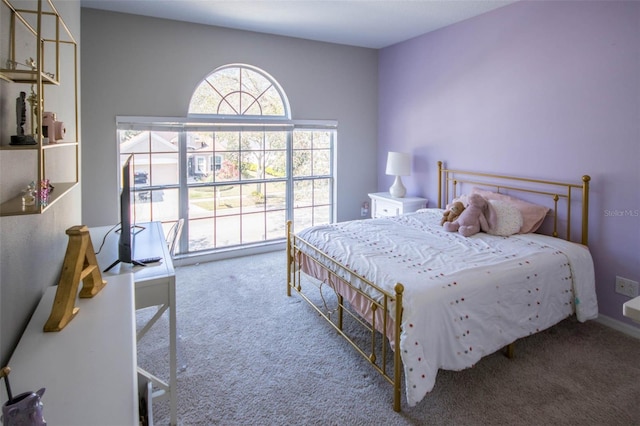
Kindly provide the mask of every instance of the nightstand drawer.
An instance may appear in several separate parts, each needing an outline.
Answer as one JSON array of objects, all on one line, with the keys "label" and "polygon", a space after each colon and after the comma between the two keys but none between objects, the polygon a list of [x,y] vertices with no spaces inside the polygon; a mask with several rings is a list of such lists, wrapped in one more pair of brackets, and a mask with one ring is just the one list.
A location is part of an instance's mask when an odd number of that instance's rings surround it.
[{"label": "nightstand drawer", "polygon": [[372,218],[389,217],[414,212],[419,209],[427,207],[428,200],[424,198],[416,197],[397,198],[391,197],[389,193],[371,193],[369,196],[371,200],[371,212]]},{"label": "nightstand drawer", "polygon": [[375,207],[373,208],[372,212],[375,216],[373,217],[385,217],[396,216],[402,213],[402,205],[395,203],[389,202],[382,200],[374,200]]}]

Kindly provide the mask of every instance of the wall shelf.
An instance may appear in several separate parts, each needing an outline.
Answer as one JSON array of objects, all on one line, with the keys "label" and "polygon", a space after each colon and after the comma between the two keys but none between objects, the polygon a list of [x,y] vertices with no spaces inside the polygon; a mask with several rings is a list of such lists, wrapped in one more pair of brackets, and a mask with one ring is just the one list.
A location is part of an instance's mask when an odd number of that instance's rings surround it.
[{"label": "wall shelf", "polygon": [[41,149],[45,150],[50,149],[60,148],[79,145],[77,141],[67,141],[63,142],[59,142],[51,144],[43,145],[41,148],[38,144],[32,145],[0,145],[0,150],[36,150]]},{"label": "wall shelf", "polygon": [[[23,84],[38,84],[38,71],[20,70],[4,69],[0,69],[0,74],[5,80],[16,83]],[[41,76],[43,84],[59,85],[59,81],[56,80],[46,73],[41,73]]]},{"label": "wall shelf", "polygon": [[[48,208],[74,188],[79,182],[79,118],[78,95],[78,44],[51,0],[38,0],[29,2],[15,1],[21,8],[16,7],[11,0],[0,0],[0,17],[10,24],[0,30],[0,39],[8,41],[0,52],[0,79],[9,83],[12,92],[23,92],[27,94],[26,116],[30,118],[32,135],[37,143],[33,145],[10,145],[9,140],[0,140],[0,150],[4,151],[8,157],[22,151],[37,156],[37,167],[25,180],[25,186],[32,181],[37,184],[47,178],[54,187],[46,204],[36,202],[36,206],[22,207],[22,193],[0,204],[0,216],[43,214]],[[43,144],[44,137],[43,118],[44,112],[52,110],[64,106],[64,118],[67,135],[55,143]],[[56,104],[45,101],[45,94],[54,89]],[[48,152],[53,159],[47,159]]]},{"label": "wall shelf", "polygon": [[27,215],[43,213],[57,201],[63,197],[77,185],[77,182],[55,182],[50,184],[55,188],[49,195],[46,205],[40,205],[37,201],[35,206],[22,206],[22,194],[8,200],[0,205],[0,216],[6,216]]}]

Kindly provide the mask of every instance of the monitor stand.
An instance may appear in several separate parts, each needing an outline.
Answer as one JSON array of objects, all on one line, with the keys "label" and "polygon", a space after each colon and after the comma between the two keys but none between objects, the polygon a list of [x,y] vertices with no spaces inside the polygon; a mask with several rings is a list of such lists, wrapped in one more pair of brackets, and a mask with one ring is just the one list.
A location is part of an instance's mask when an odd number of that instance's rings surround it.
[{"label": "monitor stand", "polygon": [[[135,225],[131,225],[132,233],[133,236],[145,230],[145,228],[146,227],[137,225],[133,224]],[[118,260],[114,261],[110,266],[106,268],[103,272],[107,272],[118,264],[122,262],[119,258]],[[147,266],[146,264],[135,260],[132,260],[130,263],[135,266]],[[121,231],[121,229],[117,231],[116,232]]]},{"label": "monitor stand", "polygon": [[[121,260],[115,260],[110,266],[106,268],[103,272],[107,272],[118,264],[122,262]],[[132,260],[131,263],[132,264],[135,266],[147,266],[146,264],[136,261],[137,260]]]}]

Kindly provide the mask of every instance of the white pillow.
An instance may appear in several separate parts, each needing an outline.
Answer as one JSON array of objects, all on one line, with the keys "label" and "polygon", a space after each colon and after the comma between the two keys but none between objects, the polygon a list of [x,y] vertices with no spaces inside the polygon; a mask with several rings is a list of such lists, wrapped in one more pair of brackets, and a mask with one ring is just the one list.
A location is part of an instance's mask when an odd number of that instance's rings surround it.
[{"label": "white pillow", "polygon": [[490,229],[486,232],[492,235],[503,236],[507,236],[515,234],[519,232],[523,224],[523,218],[521,213],[515,206],[508,202],[501,200],[488,200],[490,211],[489,215],[494,214],[493,220],[489,219]]},{"label": "white pillow", "polygon": [[523,225],[519,233],[525,234],[535,232],[541,225],[550,209],[546,207],[524,201],[514,197],[474,187],[471,193],[478,193],[488,200],[499,200],[508,202],[515,206],[520,211],[523,218]]}]

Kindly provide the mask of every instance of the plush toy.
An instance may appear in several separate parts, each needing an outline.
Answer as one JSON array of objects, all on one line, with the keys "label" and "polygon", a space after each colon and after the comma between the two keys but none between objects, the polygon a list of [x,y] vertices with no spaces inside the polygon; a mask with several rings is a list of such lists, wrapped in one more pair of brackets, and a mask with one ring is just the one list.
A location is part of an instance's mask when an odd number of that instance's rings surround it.
[{"label": "plush toy", "polygon": [[452,222],[448,222],[444,223],[444,229],[449,232],[458,232],[463,236],[468,237],[477,233],[484,229],[488,229],[489,227],[485,214],[486,214],[488,207],[488,202],[480,194],[470,194],[468,198],[468,203],[464,210],[457,219]]},{"label": "plush toy", "polygon": [[443,216],[441,222],[441,226],[446,222],[452,222],[458,218],[465,208],[463,202],[457,201],[452,204],[443,212]]}]

